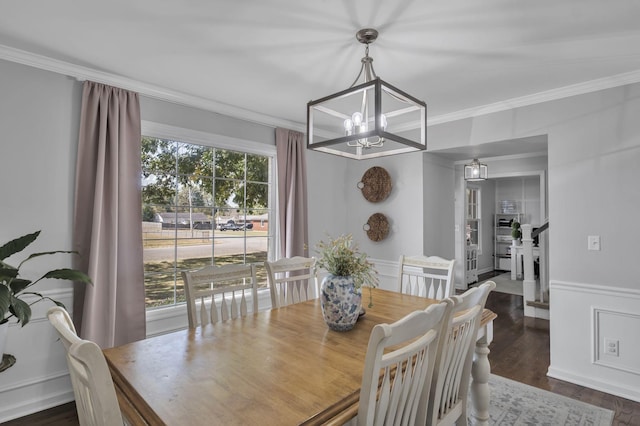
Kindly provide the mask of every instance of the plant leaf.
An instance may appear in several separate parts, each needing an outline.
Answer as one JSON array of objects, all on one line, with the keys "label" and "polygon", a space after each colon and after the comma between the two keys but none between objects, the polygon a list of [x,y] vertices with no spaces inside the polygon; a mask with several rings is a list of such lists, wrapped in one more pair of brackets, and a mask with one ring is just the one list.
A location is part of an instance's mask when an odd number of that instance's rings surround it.
[{"label": "plant leaf", "polygon": [[32,313],[30,306],[22,300],[14,297],[11,298],[10,312],[17,317],[18,320],[21,324],[23,328],[30,320]]},{"label": "plant leaf", "polygon": [[12,280],[10,284],[11,291],[15,296],[29,286],[32,282],[33,281],[17,278]]},{"label": "plant leaf", "polygon": [[0,279],[7,278],[11,279],[17,277],[18,273],[18,269],[13,268],[9,267],[10,268],[2,267],[4,268],[0,268]]},{"label": "plant leaf", "polygon": [[0,321],[3,320],[9,308],[10,304],[11,297],[9,288],[3,285],[0,285]]},{"label": "plant leaf", "polygon": [[91,284],[92,282],[89,276],[82,272],[74,269],[64,268],[62,269],[58,269],[47,272],[42,278],[46,278],[61,279],[75,281],[83,282]]},{"label": "plant leaf", "polygon": [[40,235],[40,230],[31,234],[28,234],[8,242],[1,247],[0,248],[0,260],[4,260],[12,255],[21,251],[32,243]]},{"label": "plant leaf", "polygon": [[65,254],[78,254],[78,252],[76,251],[69,251],[58,250],[54,251],[34,253],[28,256],[22,263],[24,263],[33,258],[47,255],[51,255],[60,253]]}]

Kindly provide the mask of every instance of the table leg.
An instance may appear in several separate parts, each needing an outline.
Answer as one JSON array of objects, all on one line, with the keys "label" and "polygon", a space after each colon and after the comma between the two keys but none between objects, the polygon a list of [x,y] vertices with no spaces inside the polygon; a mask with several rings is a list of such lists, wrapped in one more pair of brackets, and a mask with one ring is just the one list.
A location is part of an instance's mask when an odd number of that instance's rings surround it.
[{"label": "table leg", "polygon": [[477,425],[489,425],[489,414],[490,392],[488,382],[490,374],[490,364],[488,358],[489,351],[486,335],[477,340],[475,347],[471,375],[472,373],[472,380],[470,397],[472,401],[472,410],[471,414],[472,420],[472,424]]}]

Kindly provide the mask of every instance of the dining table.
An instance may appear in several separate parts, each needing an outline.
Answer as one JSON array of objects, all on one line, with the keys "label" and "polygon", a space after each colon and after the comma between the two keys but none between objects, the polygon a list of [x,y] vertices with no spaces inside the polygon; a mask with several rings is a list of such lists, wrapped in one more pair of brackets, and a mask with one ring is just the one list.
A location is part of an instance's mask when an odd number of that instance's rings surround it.
[{"label": "dining table", "polygon": [[[317,299],[251,314],[231,320],[156,336],[109,349],[103,351],[111,373],[122,412],[129,423],[135,425],[300,425],[343,424],[356,415],[365,357],[370,334],[375,324],[395,322],[413,311],[424,309],[438,300],[379,289],[371,289],[373,303],[359,319],[352,331],[331,331],[323,321],[321,302]],[[488,384],[490,369],[488,358],[495,314],[484,309],[473,360],[471,392],[472,406],[471,415],[475,424],[488,424],[489,389]],[[363,294],[363,301],[368,300],[368,295]]]}]

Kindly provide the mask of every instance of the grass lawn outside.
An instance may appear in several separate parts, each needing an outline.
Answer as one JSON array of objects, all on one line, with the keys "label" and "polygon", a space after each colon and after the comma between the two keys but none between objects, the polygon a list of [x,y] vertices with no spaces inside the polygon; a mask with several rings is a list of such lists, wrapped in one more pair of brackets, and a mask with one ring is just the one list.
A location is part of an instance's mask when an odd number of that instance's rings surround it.
[{"label": "grass lawn outside", "polygon": [[[211,264],[211,258],[193,258],[180,260],[174,269],[174,261],[145,262],[145,291],[147,308],[165,306],[186,301],[181,272],[187,270],[196,270]],[[263,264],[267,259],[267,252],[261,252],[247,253],[246,262],[242,254],[222,256],[216,256],[215,261],[218,266],[235,263],[257,263],[256,274],[259,287],[267,287],[267,276],[266,269]]]}]

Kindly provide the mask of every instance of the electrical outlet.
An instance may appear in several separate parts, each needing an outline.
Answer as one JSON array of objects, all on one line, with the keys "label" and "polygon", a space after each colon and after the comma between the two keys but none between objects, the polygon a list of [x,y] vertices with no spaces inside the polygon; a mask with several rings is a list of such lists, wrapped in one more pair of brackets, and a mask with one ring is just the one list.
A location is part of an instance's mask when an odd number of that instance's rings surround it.
[{"label": "electrical outlet", "polygon": [[590,235],[592,236],[588,236],[588,250],[600,251],[600,236],[596,236]]},{"label": "electrical outlet", "polygon": [[617,340],[604,338],[604,345],[605,353],[609,355],[615,356],[619,356],[619,341]]}]

